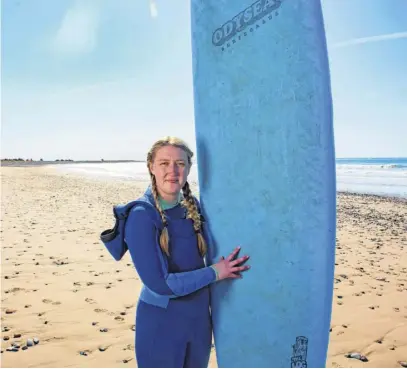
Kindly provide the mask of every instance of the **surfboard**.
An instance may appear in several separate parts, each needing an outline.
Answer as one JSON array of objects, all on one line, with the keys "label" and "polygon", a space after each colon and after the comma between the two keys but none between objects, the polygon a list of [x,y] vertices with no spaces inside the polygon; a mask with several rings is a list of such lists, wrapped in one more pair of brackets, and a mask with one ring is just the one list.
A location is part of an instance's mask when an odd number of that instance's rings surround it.
[{"label": "surfboard", "polygon": [[211,287],[212,314],[216,355],[218,367],[325,367],[329,337],[333,288],[336,222],[336,196],[333,118],[329,67],[321,1],[311,0],[191,0],[191,26],[196,144],[200,200],[210,239],[209,262],[217,262],[220,256],[227,256],[237,244],[242,246],[242,252],[250,255],[251,269],[241,279],[220,281]]}]

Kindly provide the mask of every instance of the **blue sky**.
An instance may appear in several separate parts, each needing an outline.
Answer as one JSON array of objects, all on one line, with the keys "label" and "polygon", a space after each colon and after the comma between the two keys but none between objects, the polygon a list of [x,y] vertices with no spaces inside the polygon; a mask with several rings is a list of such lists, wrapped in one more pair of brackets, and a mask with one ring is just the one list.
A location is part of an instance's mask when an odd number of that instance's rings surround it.
[{"label": "blue sky", "polygon": [[[148,0],[2,0],[2,110],[1,157],[89,159],[143,159],[150,144],[159,137],[168,134],[184,137],[194,149],[194,140],[189,0],[155,0],[156,8],[151,8]],[[407,0],[323,0],[323,6],[328,42],[335,116],[334,122],[337,157],[407,156]]]}]

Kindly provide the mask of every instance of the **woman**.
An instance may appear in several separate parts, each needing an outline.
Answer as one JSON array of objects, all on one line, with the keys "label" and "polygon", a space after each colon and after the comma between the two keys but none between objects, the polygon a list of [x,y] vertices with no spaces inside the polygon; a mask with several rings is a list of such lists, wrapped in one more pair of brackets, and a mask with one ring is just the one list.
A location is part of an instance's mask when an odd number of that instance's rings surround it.
[{"label": "woman", "polygon": [[222,257],[218,263],[210,266],[205,266],[204,257],[207,251],[207,243],[204,236],[203,221],[197,199],[192,196],[187,180],[190,170],[193,153],[182,140],[172,137],[166,137],[153,145],[147,156],[147,162],[151,183],[143,197],[145,205],[135,205],[130,212],[125,227],[125,240],[135,267],[143,283],[143,287],[137,307],[136,322],[136,356],[139,367],[207,367],[210,355],[212,332],[210,310],[209,284],[228,278],[241,278],[240,272],[247,270],[250,266],[240,266],[250,257],[244,256],[234,260],[241,248],[236,248],[226,259]]}]

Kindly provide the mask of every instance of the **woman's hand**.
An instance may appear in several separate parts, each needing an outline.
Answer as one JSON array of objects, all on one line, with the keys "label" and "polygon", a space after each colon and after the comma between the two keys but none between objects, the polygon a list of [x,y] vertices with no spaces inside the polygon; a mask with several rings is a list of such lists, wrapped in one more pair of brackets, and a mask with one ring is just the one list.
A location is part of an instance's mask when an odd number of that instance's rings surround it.
[{"label": "woman's hand", "polygon": [[249,266],[238,266],[249,259],[248,255],[233,260],[236,255],[240,251],[241,247],[237,247],[227,258],[221,257],[218,263],[217,263],[212,266],[216,269],[218,276],[218,280],[229,278],[242,278],[240,272],[247,270],[251,267]]}]

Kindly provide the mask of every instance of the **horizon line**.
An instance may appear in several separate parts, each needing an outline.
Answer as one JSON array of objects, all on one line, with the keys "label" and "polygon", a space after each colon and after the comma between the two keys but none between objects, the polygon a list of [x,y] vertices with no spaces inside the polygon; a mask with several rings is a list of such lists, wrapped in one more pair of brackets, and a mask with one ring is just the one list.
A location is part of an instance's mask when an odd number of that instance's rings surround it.
[{"label": "horizon line", "polygon": [[[108,162],[146,162],[146,159],[62,159],[46,160],[27,158],[29,159],[19,158],[0,158],[1,162],[6,161],[37,162],[66,162],[64,163],[71,162],[69,163],[76,162],[101,162],[99,163]],[[407,159],[407,156],[343,156],[341,157],[335,157],[335,160],[340,160],[347,159],[345,160],[356,159]]]}]

